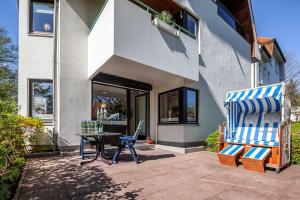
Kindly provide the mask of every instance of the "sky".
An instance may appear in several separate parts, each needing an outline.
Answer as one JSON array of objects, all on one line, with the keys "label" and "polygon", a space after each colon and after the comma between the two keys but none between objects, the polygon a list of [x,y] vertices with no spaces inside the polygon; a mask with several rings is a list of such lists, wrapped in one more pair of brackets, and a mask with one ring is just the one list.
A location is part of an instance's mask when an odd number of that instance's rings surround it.
[{"label": "sky", "polygon": [[264,36],[269,37],[276,38],[283,52],[288,52],[294,54],[297,60],[300,61],[300,0],[252,0],[252,5],[255,21],[257,33],[258,36]]},{"label": "sky", "polygon": [[[295,55],[297,60],[300,61],[300,0],[252,0],[252,4],[256,27],[258,36],[275,37],[284,52],[289,52]],[[18,13],[17,0],[0,0],[0,26],[4,26],[13,40],[17,44],[18,42]]]}]

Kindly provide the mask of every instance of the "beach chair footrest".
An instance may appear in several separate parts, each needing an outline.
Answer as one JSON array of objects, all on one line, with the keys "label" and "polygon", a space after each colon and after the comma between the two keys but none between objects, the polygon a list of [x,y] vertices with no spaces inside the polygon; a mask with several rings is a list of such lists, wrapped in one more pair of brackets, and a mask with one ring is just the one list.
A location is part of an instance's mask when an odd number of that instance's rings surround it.
[{"label": "beach chair footrest", "polygon": [[242,157],[242,161],[244,169],[254,171],[261,173],[264,173],[265,171],[265,161],[270,155],[271,151],[269,148],[257,147],[253,147]]},{"label": "beach chair footrest", "polygon": [[220,163],[224,165],[235,167],[237,167],[237,158],[243,151],[244,147],[241,145],[236,145],[230,144],[221,151],[218,154],[218,158]]}]

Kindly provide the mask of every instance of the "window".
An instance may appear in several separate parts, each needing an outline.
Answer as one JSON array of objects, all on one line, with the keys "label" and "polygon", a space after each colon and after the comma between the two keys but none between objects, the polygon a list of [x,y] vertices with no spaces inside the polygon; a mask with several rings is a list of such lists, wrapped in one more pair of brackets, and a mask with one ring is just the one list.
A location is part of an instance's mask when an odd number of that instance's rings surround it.
[{"label": "window", "polygon": [[188,13],[186,11],[186,20],[185,18],[186,22],[184,24],[184,28],[185,28],[191,33],[195,36],[196,36],[197,32],[197,26],[198,22],[197,19]]},{"label": "window", "polygon": [[53,119],[53,85],[52,80],[30,80],[30,116],[34,117],[38,117],[44,119]]},{"label": "window", "polygon": [[181,10],[181,11],[177,13],[174,17],[175,20],[177,24],[178,24],[184,28],[192,35],[196,37],[197,33],[198,24],[198,20],[193,16],[186,10]]},{"label": "window", "polygon": [[159,94],[159,124],[198,124],[198,91],[193,89],[183,87],[179,88]]},{"label": "window", "polygon": [[217,1],[217,12],[220,17],[230,26],[236,31],[243,37],[245,38],[245,34],[244,29],[241,25],[240,23],[226,7],[218,0]]},{"label": "window", "polygon": [[54,9],[54,5],[53,1],[47,0],[32,0],[31,3],[31,8],[30,27],[30,33],[53,33]]},{"label": "window", "polygon": [[99,120],[101,116],[102,118],[103,116],[103,124],[108,125],[127,125],[127,90],[121,88],[103,85],[94,83],[93,85],[92,108],[92,119],[95,120]]},{"label": "window", "polygon": [[173,90],[175,91],[170,91],[160,95],[160,122],[163,123],[179,123],[179,117],[180,113],[179,106],[180,105],[179,100],[179,90]]},{"label": "window", "polygon": [[187,107],[186,111],[186,122],[189,123],[197,123],[197,91],[195,90],[187,89],[186,92],[186,102]]}]

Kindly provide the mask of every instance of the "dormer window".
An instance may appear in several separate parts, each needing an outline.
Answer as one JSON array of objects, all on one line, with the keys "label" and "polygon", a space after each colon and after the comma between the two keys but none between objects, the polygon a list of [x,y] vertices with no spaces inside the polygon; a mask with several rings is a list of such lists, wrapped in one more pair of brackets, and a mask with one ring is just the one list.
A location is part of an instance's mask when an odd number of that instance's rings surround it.
[{"label": "dormer window", "polygon": [[54,22],[54,2],[49,0],[33,0],[31,1],[30,18],[30,33],[47,33],[52,34],[54,29],[53,20]]}]

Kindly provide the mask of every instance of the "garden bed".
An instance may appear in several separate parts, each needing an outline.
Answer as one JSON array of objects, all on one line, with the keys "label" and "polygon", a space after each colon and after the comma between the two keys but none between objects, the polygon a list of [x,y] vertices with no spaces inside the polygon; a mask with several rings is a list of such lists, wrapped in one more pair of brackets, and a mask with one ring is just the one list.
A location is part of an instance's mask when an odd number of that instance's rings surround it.
[{"label": "garden bed", "polygon": [[12,164],[0,177],[0,199],[2,200],[11,199],[13,196],[18,185],[19,180],[23,171],[25,164],[25,159],[20,157],[14,160]]}]

